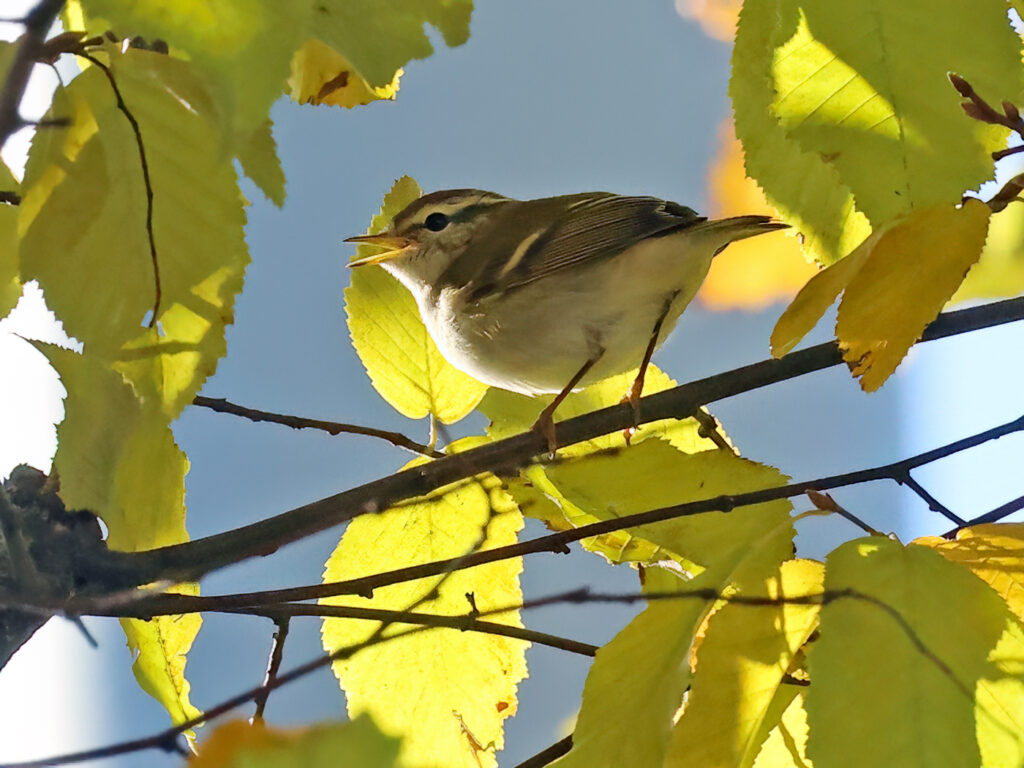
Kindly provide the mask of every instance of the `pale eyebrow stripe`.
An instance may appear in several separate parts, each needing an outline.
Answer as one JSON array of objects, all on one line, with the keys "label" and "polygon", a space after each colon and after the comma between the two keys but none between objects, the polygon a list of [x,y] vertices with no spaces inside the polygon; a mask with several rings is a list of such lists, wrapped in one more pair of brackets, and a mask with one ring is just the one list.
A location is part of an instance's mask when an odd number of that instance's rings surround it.
[{"label": "pale eyebrow stripe", "polygon": [[538,230],[522,240],[508,261],[501,269],[498,276],[499,279],[504,277],[518,266],[529,249],[532,244],[541,236],[543,230]]}]

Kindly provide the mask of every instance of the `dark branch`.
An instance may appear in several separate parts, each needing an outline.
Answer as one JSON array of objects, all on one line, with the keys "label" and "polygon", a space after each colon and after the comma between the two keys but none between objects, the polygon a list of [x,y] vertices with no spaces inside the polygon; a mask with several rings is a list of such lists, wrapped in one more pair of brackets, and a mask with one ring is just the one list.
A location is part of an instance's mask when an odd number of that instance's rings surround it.
[{"label": "dark branch", "polygon": [[19,107],[24,95],[33,67],[44,48],[45,38],[64,4],[64,0],[44,0],[32,9],[23,20],[26,29],[20,40],[0,95],[0,148],[4,145],[11,135],[26,125],[19,112]]},{"label": "dark branch", "polygon": [[255,709],[252,722],[263,722],[266,704],[269,698],[270,690],[269,686],[277,678],[283,658],[283,651],[290,627],[290,620],[288,616],[281,615],[274,618],[275,630],[273,635],[271,651],[263,684],[266,689],[254,697]]},{"label": "dark branch", "polygon": [[943,534],[944,538],[954,538],[958,532],[965,528],[988,523],[995,523],[1024,508],[1024,496],[1020,496],[982,515],[972,519]]},{"label": "dark branch", "polygon": [[553,762],[558,758],[566,754],[571,750],[573,743],[573,737],[571,733],[525,761],[518,764],[515,768],[542,768]]},{"label": "dark branch", "polygon": [[219,412],[239,416],[255,422],[267,422],[280,424],[296,429],[317,429],[333,435],[346,434],[354,434],[379,438],[399,447],[421,455],[439,458],[445,455],[413,440],[400,433],[344,423],[274,413],[246,407],[218,398],[211,398],[199,395],[195,397],[192,404]]}]

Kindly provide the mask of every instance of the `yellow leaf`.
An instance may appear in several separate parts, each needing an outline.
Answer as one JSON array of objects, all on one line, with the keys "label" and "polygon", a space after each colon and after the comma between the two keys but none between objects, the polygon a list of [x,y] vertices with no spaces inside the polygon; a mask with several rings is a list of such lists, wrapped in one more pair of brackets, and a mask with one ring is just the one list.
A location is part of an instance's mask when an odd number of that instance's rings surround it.
[{"label": "yellow leaf", "polygon": [[200,746],[199,753],[187,762],[190,768],[337,768],[341,763],[356,768],[394,768],[397,764],[399,742],[382,734],[369,716],[362,716],[345,723],[331,723],[291,730],[273,729],[239,720],[230,721],[218,727]]},{"label": "yellow leaf", "polygon": [[[673,724],[690,681],[690,658],[699,631],[716,601],[691,598],[654,601],[613,639],[598,651],[584,687],[582,704],[569,753],[554,765],[560,768],[591,768],[595,766],[662,766],[670,740]],[[766,579],[791,552],[792,529],[788,519],[747,539],[711,568],[687,583],[677,579],[679,592],[708,589],[717,594],[725,594],[735,582],[750,579],[759,572]]]},{"label": "yellow leaf", "polygon": [[292,99],[302,104],[327,105],[350,107],[369,103],[375,100],[394,100],[403,70],[398,69],[390,83],[379,87],[373,87],[355,70],[342,54],[317,39],[310,39],[296,52],[291,63],[291,73],[288,82]]},{"label": "yellow leaf", "polygon": [[[18,238],[17,233],[18,208],[11,203],[0,200],[0,319],[4,318],[17,304],[21,294],[21,283],[19,277]],[[0,160],[0,192],[20,193],[19,185],[5,164]],[[0,57],[5,49],[0,45]],[[0,73],[3,68],[0,64]]]},{"label": "yellow leaf", "polygon": [[846,360],[866,391],[875,391],[893,373],[909,349],[918,340],[927,324],[937,316],[981,253],[985,241],[990,211],[983,202],[971,198],[960,207],[942,205],[918,209],[886,228],[875,231],[854,253],[813,277],[782,316],[772,334],[773,355],[784,355],[810,330],[839,293],[845,290],[839,309],[836,334]]},{"label": "yellow leaf", "polygon": [[754,763],[752,768],[812,768],[812,764],[806,754],[806,745],[808,736],[807,715],[804,706],[804,697],[801,693],[795,697],[784,712],[780,721],[770,733]]},{"label": "yellow leaf", "polygon": [[822,607],[820,637],[808,655],[811,684],[806,701],[809,729],[807,751],[818,768],[848,765],[982,767],[1020,765],[1024,758],[1024,632],[1003,601],[969,571],[926,547],[901,545],[889,539],[875,537],[848,542],[829,555],[826,565],[826,592],[854,591],[854,595],[831,601]]},{"label": "yellow leaf", "polygon": [[999,523],[974,526],[960,531],[954,542],[938,537],[929,537],[918,539],[913,543],[931,547],[951,561],[967,567],[996,591],[1018,618],[1024,620],[1024,523]]},{"label": "yellow leaf", "polygon": [[[696,669],[683,713],[675,727],[664,768],[731,766],[750,766],[760,751],[766,734],[778,723],[766,721],[785,674],[817,625],[820,606],[789,604],[758,606],[728,602],[711,617],[706,634],[697,651]],[[753,582],[738,584],[738,594],[772,598],[820,595],[823,589],[824,569],[820,563],[807,560],[792,560],[782,564],[781,570],[765,579],[763,574],[757,574]]]},{"label": "yellow leaf", "polygon": [[983,299],[1009,297],[1024,293],[1024,205],[1012,204],[1000,212],[992,215],[987,240],[978,263],[972,269],[951,300],[952,304],[979,298]]},{"label": "yellow leaf", "polygon": [[[370,713],[385,733],[403,736],[401,764],[408,767],[433,766],[476,768],[496,765],[494,753],[503,747],[502,721],[517,711],[516,685],[526,675],[525,642],[503,637],[435,628],[359,651],[351,659],[335,661],[334,670],[344,690],[350,715]],[[496,479],[486,477],[449,488],[380,513],[361,516],[352,521],[326,566],[324,581],[347,579],[515,543],[523,519]],[[363,606],[449,615],[465,614],[475,607],[481,611],[522,602],[519,577],[523,562],[518,558],[378,589],[371,599],[350,596],[323,599],[326,604]],[[326,618],[322,630],[325,649],[330,652],[368,639],[380,626],[374,622]],[[515,626],[522,626],[516,610],[489,619]],[[395,623],[385,630],[385,637],[408,627]]]},{"label": "yellow leaf", "polygon": [[[777,301],[789,299],[815,272],[815,267],[804,258],[795,232],[788,236],[749,239],[733,243],[714,259],[709,273],[697,296],[704,304],[716,310],[739,308],[757,309]],[[721,218],[736,215],[761,213],[776,217],[779,213],[767,201],[757,184],[746,175],[743,162],[743,150],[735,135],[731,119],[721,125],[719,150],[712,162],[708,181],[710,201],[709,218]]]},{"label": "yellow leaf", "polygon": [[742,4],[741,0],[676,0],[676,7],[680,14],[694,19],[699,22],[704,32],[711,37],[726,42],[731,42],[735,34],[737,19]]},{"label": "yellow leaf", "polygon": [[[345,291],[345,308],[353,344],[377,391],[398,411],[409,418],[421,418],[430,413],[445,423],[454,423],[472,411],[487,390],[487,386],[461,372],[444,359],[422,321],[412,295],[394,278],[378,266],[363,266],[352,271],[350,286]],[[385,198],[380,212],[373,218],[368,233],[381,232],[396,214],[421,195],[421,191],[414,180],[407,176],[398,180]],[[372,246],[359,246],[359,256],[373,251]]]}]

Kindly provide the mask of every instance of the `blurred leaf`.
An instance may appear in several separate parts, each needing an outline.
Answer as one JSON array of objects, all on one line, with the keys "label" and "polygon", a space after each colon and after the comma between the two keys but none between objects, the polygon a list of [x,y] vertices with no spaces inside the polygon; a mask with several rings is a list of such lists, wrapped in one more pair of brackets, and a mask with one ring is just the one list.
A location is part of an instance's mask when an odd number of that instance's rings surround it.
[{"label": "blurred leaf", "polygon": [[[686,766],[751,766],[760,751],[766,735],[779,723],[770,721],[772,706],[791,664],[818,624],[819,605],[786,604],[758,606],[727,602],[709,620],[707,631],[697,650],[696,667],[683,714],[675,727],[664,768],[682,768]],[[820,595],[823,589],[824,571],[822,564],[808,560],[792,560],[783,563],[778,574],[771,574],[767,580],[759,573],[752,583],[737,584],[740,595],[774,598]],[[775,718],[782,717],[783,711],[774,712]]]},{"label": "blurred leaf", "polygon": [[286,181],[281,165],[272,131],[272,121],[268,119],[260,126],[256,128],[238,148],[238,158],[244,172],[278,208],[282,207],[285,199],[285,185]]},{"label": "blurred leaf", "polygon": [[820,636],[809,656],[810,687],[806,700],[809,728],[808,752],[817,768],[857,765],[900,766],[1019,766],[1024,758],[1024,684],[1021,661],[1024,656],[1024,632],[1003,601],[969,571],[923,546],[904,546],[880,536],[848,542],[829,555],[826,566],[826,591],[852,590],[869,598],[853,596],[834,600],[822,607]]},{"label": "blurred leaf", "polygon": [[[753,238],[732,243],[714,259],[709,273],[700,290],[699,297],[703,304],[717,310],[738,308],[759,309],[779,300],[789,300],[817,270],[804,257],[795,232],[787,236],[774,236],[770,238]],[[761,213],[776,217],[779,213],[767,201],[757,184],[745,174],[743,162],[743,150],[735,135],[731,120],[725,120],[720,129],[720,145],[709,174],[711,206],[708,215],[712,218],[723,218],[736,215]]]},{"label": "blurred leaf", "polygon": [[146,230],[146,192],[134,135],[124,115],[116,108],[109,84],[96,66],[88,69],[57,95],[50,115],[74,116],[70,130],[37,132],[26,171],[25,194],[20,213],[22,273],[25,279],[39,279],[49,303],[70,334],[83,341],[88,352],[119,361],[118,367],[142,395],[159,400],[168,420],[175,417],[197,392],[225,352],[224,327],[233,320],[234,296],[240,291],[248,258],[243,234],[244,212],[232,164],[217,154],[211,96],[191,74],[187,64],[167,56],[131,49],[126,55],[112,53],[111,68],[143,134],[153,190],[153,223],[162,292],[157,328],[142,328],[143,320],[154,304],[156,284]]},{"label": "blurred leaf", "polygon": [[372,89],[393,85],[397,72],[411,60],[427,58],[434,52],[423,26],[428,24],[438,29],[449,47],[461,45],[468,39],[472,0],[392,0],[384,4],[371,0],[319,0],[315,6],[309,29],[312,34],[344,56],[361,78],[366,80]]},{"label": "blurred leaf", "polygon": [[342,54],[317,39],[308,39],[296,53],[291,62],[291,73],[288,82],[292,99],[303,104],[326,105],[349,107],[370,103],[375,100],[394,100],[403,70],[398,69],[390,83],[377,87],[371,86],[352,66]]},{"label": "blurred leaf", "polygon": [[705,33],[711,37],[726,42],[732,42],[735,35],[737,20],[743,0],[676,0],[675,6],[678,12],[685,17],[691,18],[698,22]]},{"label": "blurred leaf", "polygon": [[[1005,0],[980,0],[970,3],[906,0],[900,3],[862,2],[858,0],[800,0],[798,25],[788,40],[775,51],[770,71],[776,93],[771,107],[790,139],[827,160],[854,194],[857,206],[876,227],[920,207],[959,202],[963,193],[993,176],[991,152],[1006,145],[1007,129],[967,118],[960,109],[958,96],[947,80],[948,71],[958,72],[994,103],[1019,96],[1023,85],[1019,38],[1008,23]],[[924,26],[919,21],[926,15],[931,21]]]},{"label": "blurred leaf", "polygon": [[[444,359],[423,323],[412,295],[394,278],[378,266],[363,266],[352,271],[350,285],[345,291],[346,313],[353,344],[377,392],[399,412],[410,418],[421,418],[431,413],[445,423],[454,423],[472,411],[488,387],[456,369]],[[372,221],[367,233],[374,234],[384,230],[393,217],[422,193],[414,179],[406,176],[398,180],[385,197],[381,210]],[[372,246],[360,246],[357,253],[360,257],[375,250]]]},{"label": "blurred leaf", "polygon": [[855,207],[850,189],[841,182],[839,174],[819,153],[807,150],[787,134],[771,109],[775,94],[775,85],[770,75],[776,49],[787,41],[796,30],[798,21],[796,0],[762,0],[744,4],[740,14],[733,54],[729,93],[734,109],[736,134],[744,146],[746,174],[756,180],[769,202],[786,222],[792,225],[804,236],[804,251],[821,263],[830,264],[851,250],[871,231],[867,220]]},{"label": "blurred leaf", "polygon": [[877,390],[894,371],[929,322],[936,317],[979,256],[985,241],[990,211],[983,202],[969,198],[960,209],[950,204],[918,209],[885,230],[874,233],[847,259],[820,272],[808,283],[779,320],[772,335],[772,353],[778,357],[791,350],[820,317],[841,290],[845,289],[835,330],[846,361],[866,392]]},{"label": "blurred leaf", "polygon": [[1000,212],[992,215],[987,239],[979,261],[971,270],[951,300],[953,304],[973,299],[984,299],[1010,297],[1024,293],[1024,205],[1012,204]]},{"label": "blurred leaf", "polygon": [[[517,712],[516,684],[526,676],[525,642],[499,636],[436,628],[360,650],[351,659],[335,661],[333,668],[345,693],[350,716],[369,712],[384,732],[403,736],[402,766],[494,767],[494,753],[504,745],[503,721]],[[324,582],[342,580],[513,544],[522,525],[521,515],[495,478],[487,477],[463,483],[376,514],[364,514],[351,522],[326,566]],[[523,561],[517,558],[377,589],[371,599],[349,596],[325,598],[324,604],[362,606],[448,615],[464,615],[474,608],[482,612],[523,602],[518,580]],[[369,639],[380,626],[375,622],[328,618],[322,623],[324,648],[330,652]],[[487,619],[521,627],[518,611],[508,611]],[[396,622],[384,630],[384,637],[409,627]]]},{"label": "blurred leaf", "polygon": [[199,753],[188,761],[189,768],[336,768],[342,764],[356,768],[396,768],[400,742],[381,733],[369,716],[361,716],[345,723],[331,723],[291,730],[274,729],[240,720],[230,721],[218,727],[200,746]]},{"label": "blurred leaf", "polygon": [[794,697],[782,716],[781,721],[772,729],[754,763],[752,768],[813,768],[806,754],[806,745],[808,736],[807,715],[804,706],[804,695],[800,693]]},{"label": "blurred leaf", "polygon": [[225,118],[225,133],[217,138],[210,150],[216,153],[224,141],[247,136],[267,119],[270,106],[284,88],[290,60],[303,39],[310,17],[311,0],[222,0],[212,3],[201,0],[79,0],[86,16],[101,15],[120,36],[128,38],[139,35],[151,42],[158,39],[181,51],[214,88],[218,107]]},{"label": "blurred leaf", "polygon": [[927,537],[915,540],[915,544],[931,547],[951,561],[966,567],[995,590],[1018,618],[1024,620],[1024,523],[999,523],[974,526],[960,531],[953,542],[941,537]]},{"label": "blurred leaf", "polygon": [[[599,649],[584,686],[582,704],[573,738],[573,749],[562,759],[552,764],[560,768],[591,768],[595,766],[662,766],[669,745],[675,716],[691,681],[690,660],[696,637],[715,601],[690,598],[686,599],[664,599],[652,602],[606,645]],[[677,581],[681,592],[709,589],[724,595],[732,584],[777,573],[781,561],[791,552],[792,527],[788,519],[759,535],[748,539],[690,582]]]},{"label": "blurred leaf", "polygon": [[[18,206],[0,201],[0,320],[7,316],[19,300],[22,288],[19,275],[18,240],[17,234]],[[20,194],[20,186],[6,165],[0,160],[0,192],[8,192]],[[3,53],[4,47],[0,45],[0,57]]]},{"label": "blurred leaf", "polygon": [[[64,418],[58,428],[58,446],[53,470],[60,479],[60,495],[67,509],[89,509],[100,516],[108,528],[107,545],[116,550],[139,551],[188,541],[185,528],[184,479],[189,463],[177,445],[162,413],[140,402],[119,375],[94,357],[34,341],[56,370],[67,393]],[[163,616],[149,621],[121,620],[134,658],[133,671],[141,687],[165,707],[176,724],[199,714],[189,701],[189,684],[184,675],[186,654],[203,621],[199,613],[182,616]],[[177,591],[196,595],[196,585],[182,585]]]}]

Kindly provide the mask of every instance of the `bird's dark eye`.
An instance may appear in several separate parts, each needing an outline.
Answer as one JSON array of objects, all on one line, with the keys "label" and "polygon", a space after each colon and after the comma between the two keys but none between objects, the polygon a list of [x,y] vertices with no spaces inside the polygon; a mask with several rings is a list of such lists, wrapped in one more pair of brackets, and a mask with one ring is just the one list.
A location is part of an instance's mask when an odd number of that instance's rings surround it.
[{"label": "bird's dark eye", "polygon": [[425,227],[431,231],[438,232],[444,229],[449,224],[449,217],[443,213],[437,212],[433,212],[427,216],[424,222]]}]

